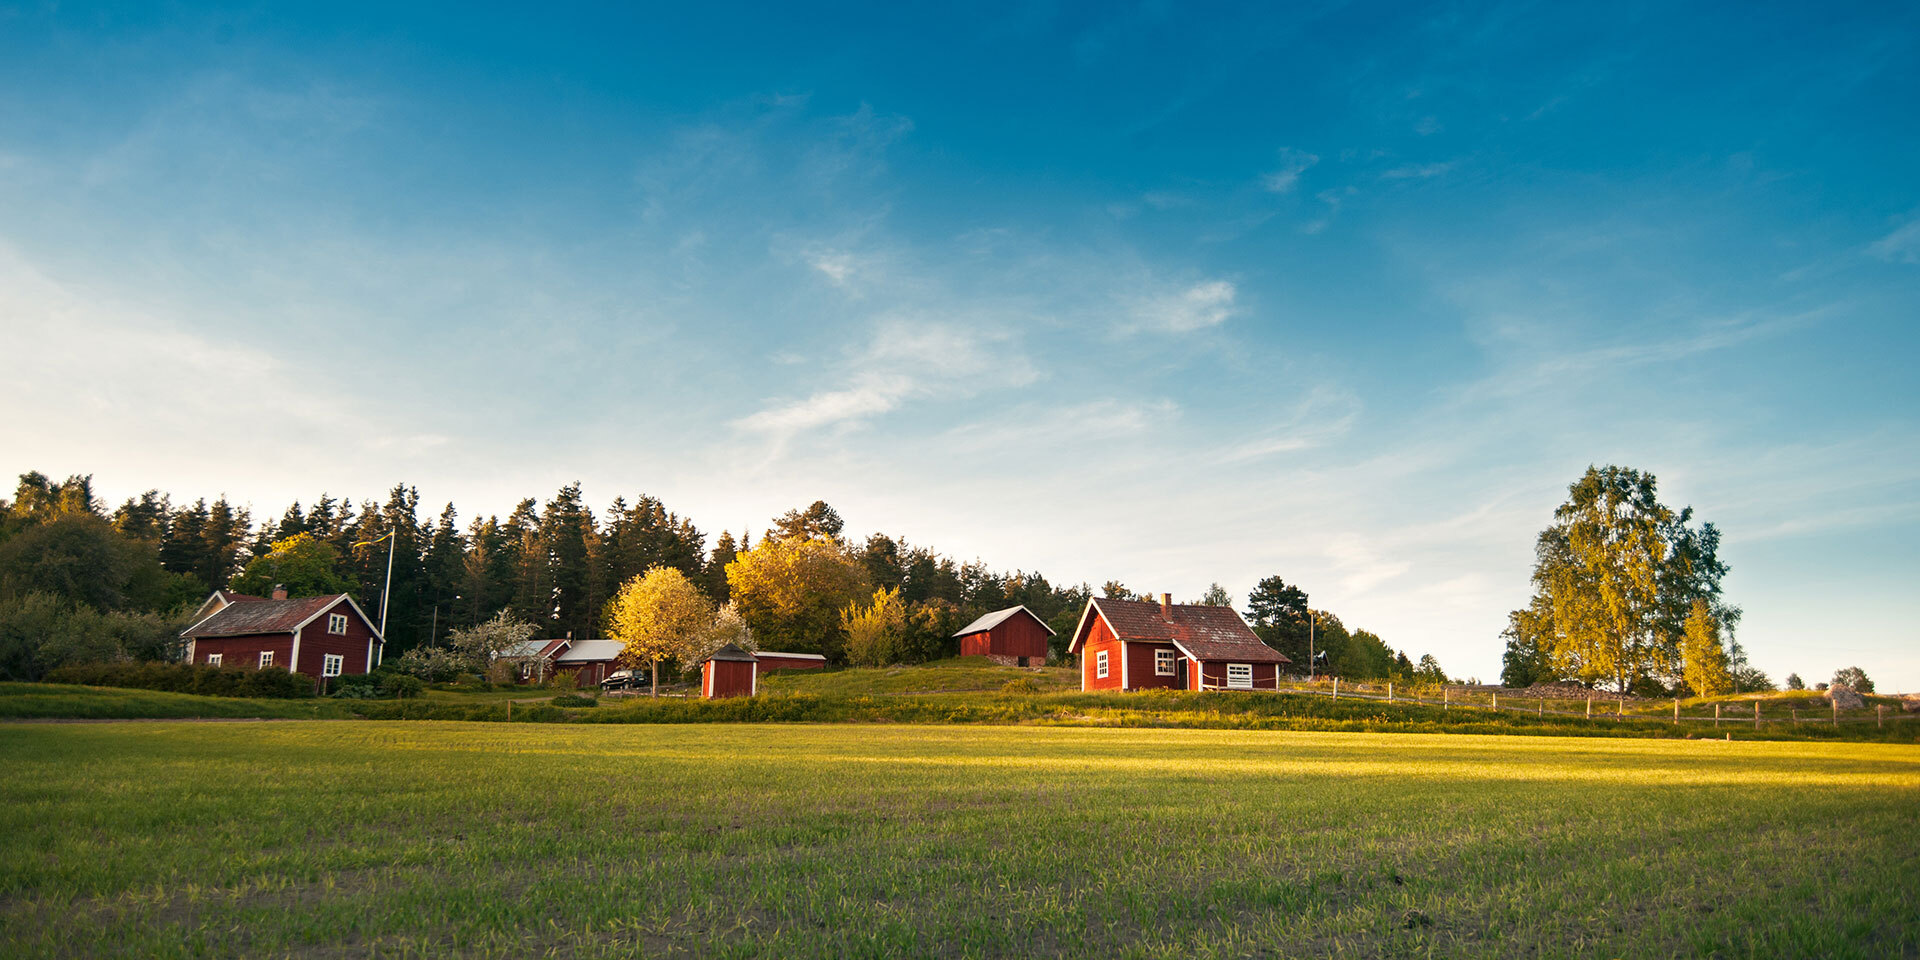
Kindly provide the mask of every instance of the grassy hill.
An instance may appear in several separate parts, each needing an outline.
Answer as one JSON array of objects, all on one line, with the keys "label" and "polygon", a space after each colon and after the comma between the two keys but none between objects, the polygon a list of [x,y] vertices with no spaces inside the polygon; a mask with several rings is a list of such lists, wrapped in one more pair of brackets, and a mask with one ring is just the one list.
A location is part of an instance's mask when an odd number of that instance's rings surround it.
[{"label": "grassy hill", "polygon": [[983,657],[958,657],[921,665],[878,668],[847,667],[818,670],[773,672],[762,679],[761,688],[764,692],[827,696],[1000,691],[1011,681],[1029,680],[1039,692],[1076,690],[1080,683],[1077,669],[1057,667],[1025,668],[999,665]]}]

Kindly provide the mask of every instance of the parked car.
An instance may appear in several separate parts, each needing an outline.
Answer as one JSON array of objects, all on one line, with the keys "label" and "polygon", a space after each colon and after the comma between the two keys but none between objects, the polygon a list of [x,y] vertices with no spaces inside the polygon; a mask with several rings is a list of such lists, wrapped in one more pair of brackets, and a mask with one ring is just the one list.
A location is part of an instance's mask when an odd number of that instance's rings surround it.
[{"label": "parked car", "polygon": [[646,685],[648,681],[647,672],[622,669],[609,674],[600,684],[604,691],[624,690]]}]

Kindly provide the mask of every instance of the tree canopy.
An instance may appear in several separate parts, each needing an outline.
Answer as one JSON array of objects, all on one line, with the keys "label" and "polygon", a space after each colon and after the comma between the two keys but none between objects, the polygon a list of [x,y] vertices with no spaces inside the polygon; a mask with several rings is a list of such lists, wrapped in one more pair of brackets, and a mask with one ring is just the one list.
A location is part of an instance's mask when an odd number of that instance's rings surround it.
[{"label": "tree canopy", "polygon": [[1503,675],[1507,679],[1572,679],[1590,684],[1605,681],[1624,692],[1643,679],[1676,681],[1684,671],[1681,648],[1686,622],[1699,600],[1722,629],[1731,630],[1740,613],[1721,599],[1721,581],[1728,568],[1717,556],[1720,533],[1711,523],[1694,526],[1691,508],[1673,509],[1658,501],[1656,478],[1629,467],[1591,467],[1570,486],[1568,499],[1555,510],[1552,523],[1538,536],[1533,581],[1536,592],[1528,607],[1510,615]]},{"label": "tree canopy", "polygon": [[230,582],[231,589],[244,593],[264,596],[277,584],[285,587],[290,597],[309,597],[349,592],[352,585],[334,569],[341,555],[335,547],[303,531],[273,543],[268,552],[249,561],[244,571]]}]

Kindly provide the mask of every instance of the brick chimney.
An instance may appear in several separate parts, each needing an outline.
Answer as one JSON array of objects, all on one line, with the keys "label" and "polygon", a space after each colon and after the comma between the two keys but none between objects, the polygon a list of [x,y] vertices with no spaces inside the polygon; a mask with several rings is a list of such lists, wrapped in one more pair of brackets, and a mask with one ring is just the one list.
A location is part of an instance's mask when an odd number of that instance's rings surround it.
[{"label": "brick chimney", "polygon": [[271,598],[275,600],[284,600],[288,599],[288,589],[282,584],[274,584],[271,593]]},{"label": "brick chimney", "polygon": [[1172,610],[1171,593],[1162,593],[1161,598],[1161,606],[1164,618],[1172,620]]}]

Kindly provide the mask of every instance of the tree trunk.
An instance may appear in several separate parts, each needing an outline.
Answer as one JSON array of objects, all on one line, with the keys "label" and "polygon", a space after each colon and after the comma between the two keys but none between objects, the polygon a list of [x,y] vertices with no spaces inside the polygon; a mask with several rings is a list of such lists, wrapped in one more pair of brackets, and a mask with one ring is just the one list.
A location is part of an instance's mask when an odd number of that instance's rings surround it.
[{"label": "tree trunk", "polygon": [[650,671],[651,695],[657,698],[658,694],[658,665],[659,661],[657,658],[651,661]]}]

